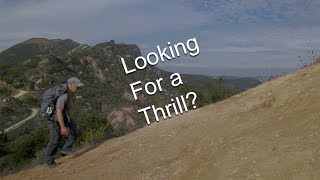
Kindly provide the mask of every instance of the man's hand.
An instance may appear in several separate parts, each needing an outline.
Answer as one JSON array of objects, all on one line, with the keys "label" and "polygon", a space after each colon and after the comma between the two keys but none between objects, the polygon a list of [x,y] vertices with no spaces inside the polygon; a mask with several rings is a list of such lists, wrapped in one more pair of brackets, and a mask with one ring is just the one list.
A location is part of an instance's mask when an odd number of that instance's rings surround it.
[{"label": "man's hand", "polygon": [[69,135],[70,129],[66,127],[64,121],[62,111],[64,110],[58,107],[56,107],[56,111],[59,125],[60,125],[61,129],[61,134],[62,136],[66,136],[67,137]]},{"label": "man's hand", "polygon": [[61,127],[61,135],[67,137],[69,135],[70,129],[66,127]]}]

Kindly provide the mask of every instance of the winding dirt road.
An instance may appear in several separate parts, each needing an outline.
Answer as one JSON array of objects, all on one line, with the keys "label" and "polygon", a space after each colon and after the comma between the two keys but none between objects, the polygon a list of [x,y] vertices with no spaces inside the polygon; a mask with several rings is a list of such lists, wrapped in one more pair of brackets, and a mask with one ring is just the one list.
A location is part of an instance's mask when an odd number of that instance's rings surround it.
[{"label": "winding dirt road", "polygon": [[[30,108],[31,112],[31,113],[28,117],[17,123],[5,129],[4,132],[7,133],[19,127],[25,123],[29,120],[33,118],[38,114],[39,110],[38,108]],[[21,97],[29,93],[27,92],[29,91],[19,90],[19,93],[13,96],[15,99],[16,97],[16,99]]]},{"label": "winding dirt road", "polygon": [[35,117],[37,114],[39,110],[40,109],[32,108],[31,109],[32,113],[29,115],[31,116],[29,116],[23,120],[17,123],[12,126],[9,126],[11,127],[5,129],[4,132],[7,133],[19,127],[23,124],[27,122],[29,120]]},{"label": "winding dirt road", "polygon": [[13,96],[15,98],[19,98],[29,93],[27,92],[29,91],[19,90],[19,93]]}]

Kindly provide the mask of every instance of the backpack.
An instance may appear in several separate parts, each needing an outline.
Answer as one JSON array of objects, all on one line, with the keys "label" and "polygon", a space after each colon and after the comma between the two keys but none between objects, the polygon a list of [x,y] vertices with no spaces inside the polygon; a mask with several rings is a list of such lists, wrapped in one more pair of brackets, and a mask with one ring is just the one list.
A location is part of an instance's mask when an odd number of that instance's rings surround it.
[{"label": "backpack", "polygon": [[40,115],[48,120],[53,120],[53,116],[55,111],[55,105],[57,101],[58,98],[62,95],[67,92],[67,84],[62,84],[49,89],[43,94],[43,99],[41,105],[40,111]]}]

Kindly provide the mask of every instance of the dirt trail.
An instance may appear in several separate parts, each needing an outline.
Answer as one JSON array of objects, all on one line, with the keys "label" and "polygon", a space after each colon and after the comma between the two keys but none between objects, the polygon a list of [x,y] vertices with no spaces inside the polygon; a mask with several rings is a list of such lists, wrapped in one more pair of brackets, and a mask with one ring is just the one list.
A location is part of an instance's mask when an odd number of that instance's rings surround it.
[{"label": "dirt trail", "polygon": [[57,160],[63,164],[53,169],[39,166],[4,178],[7,179],[166,179],[273,179],[320,179],[320,110],[320,65],[314,65],[307,68],[263,84],[257,87],[218,103],[185,113],[173,118],[154,123],[125,136],[107,141],[96,148],[81,155],[73,158],[70,156]]},{"label": "dirt trail", "polygon": [[15,98],[19,98],[29,93],[27,92],[29,91],[19,90],[19,93],[13,96]]},{"label": "dirt trail", "polygon": [[[31,113],[28,117],[13,125],[5,129],[4,132],[7,133],[15,129],[16,129],[25,123],[29,120],[33,118],[38,114],[39,110],[38,108],[30,108],[31,112]],[[19,93],[13,96],[15,98],[19,98],[23,96],[28,94],[29,92],[30,91],[19,90]]]},{"label": "dirt trail", "polygon": [[32,111],[30,115],[26,118],[19,122],[5,129],[4,132],[7,133],[19,127],[25,123],[29,120],[35,117],[39,111],[38,109],[33,108],[29,109]]}]

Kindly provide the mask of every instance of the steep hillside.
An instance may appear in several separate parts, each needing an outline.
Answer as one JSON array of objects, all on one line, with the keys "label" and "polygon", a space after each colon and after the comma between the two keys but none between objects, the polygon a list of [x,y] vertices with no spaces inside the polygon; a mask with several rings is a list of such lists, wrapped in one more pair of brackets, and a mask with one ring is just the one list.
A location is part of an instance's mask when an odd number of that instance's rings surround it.
[{"label": "steep hillside", "polygon": [[[92,46],[77,43],[69,39],[63,40],[56,39],[50,40],[42,38],[33,38],[16,45],[0,53],[0,79],[1,87],[6,86],[10,89],[18,89],[38,92],[38,96],[31,100],[33,104],[39,105],[44,91],[49,88],[66,82],[68,78],[75,76],[82,80],[86,85],[78,94],[76,106],[73,110],[73,115],[75,119],[80,120],[93,116],[104,117],[110,121],[115,128],[119,129],[123,128],[129,131],[145,125],[145,124],[137,110],[148,105],[168,100],[180,91],[174,88],[168,84],[164,84],[164,91],[156,97],[149,96],[145,93],[138,93],[139,101],[134,101],[129,84],[141,79],[143,84],[161,77],[168,78],[170,74],[155,67],[149,67],[142,71],[137,72],[130,76],[125,74],[123,68],[120,57],[126,58],[127,66],[133,67],[135,58],[141,55],[140,50],[137,45],[120,43],[115,43],[113,40]],[[12,125],[13,122],[3,122],[3,124]],[[6,128],[0,125],[0,129]]]},{"label": "steep hillside", "polygon": [[320,144],[319,120],[320,114],[320,65],[314,65],[307,68],[271,81],[221,102],[198,109],[170,119],[164,120],[138,130],[128,135],[108,141],[89,151],[77,155],[59,159],[62,165],[54,169],[50,169],[40,166],[4,178],[7,179],[36,179],[40,178],[57,179],[61,178],[82,179],[92,178],[97,179],[295,179],[318,179],[320,175]]},{"label": "steep hillside", "polygon": [[30,111],[29,107],[24,104],[20,101],[14,98],[10,97],[9,97],[0,101],[0,128],[1,130],[6,128],[13,124],[14,124],[20,121],[29,115],[31,111]]}]

